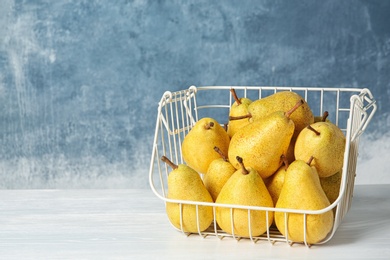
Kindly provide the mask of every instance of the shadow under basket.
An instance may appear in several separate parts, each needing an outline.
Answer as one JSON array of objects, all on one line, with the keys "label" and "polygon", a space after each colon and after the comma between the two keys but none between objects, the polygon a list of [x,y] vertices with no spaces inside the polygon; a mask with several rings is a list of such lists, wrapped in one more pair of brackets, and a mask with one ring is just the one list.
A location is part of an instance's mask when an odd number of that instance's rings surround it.
[{"label": "shadow under basket", "polygon": [[[243,209],[248,211],[248,220],[252,211],[265,211],[268,218],[270,212],[283,212],[286,220],[287,214],[297,213],[302,215],[303,221],[303,235],[306,234],[306,217],[312,214],[322,214],[328,211],[334,211],[333,228],[324,239],[314,244],[324,244],[332,238],[343,219],[351,207],[358,155],[359,139],[374,115],[377,108],[374,98],[368,89],[346,88],[291,87],[257,86],[204,86],[198,87],[192,86],[187,89],[175,92],[165,91],[158,105],[157,118],[149,172],[149,184],[155,195],[165,203],[169,202],[176,203],[181,210],[183,205],[190,204],[195,206],[197,213],[200,206],[209,206],[213,208],[214,220],[207,230],[193,233],[187,233],[181,228],[173,227],[187,235],[196,234],[204,238],[211,236],[222,239],[230,238],[238,240],[249,239],[254,242],[263,241],[268,241],[269,243],[282,242],[290,245],[294,243],[287,236],[283,236],[273,224],[268,228],[265,233],[259,236],[252,236],[249,226],[249,236],[244,238],[233,234],[226,233],[219,228],[216,222],[216,207],[229,207],[232,215],[235,209]],[[328,118],[340,128],[346,137],[346,142],[340,188],[338,198],[328,207],[321,210],[299,210],[265,207],[247,206],[231,204],[222,204],[194,201],[167,199],[167,180],[170,169],[160,159],[163,155],[169,158],[176,164],[184,163],[181,151],[181,144],[184,138],[198,120],[204,117],[210,117],[215,119],[222,125],[227,123],[230,109],[235,100],[230,91],[233,87],[239,97],[246,97],[254,100],[266,97],[280,91],[293,91],[301,95],[307,102],[315,116],[321,116],[326,110],[329,114]],[[312,246],[306,240],[305,235],[303,241],[297,243],[308,246]],[[196,220],[199,228],[199,216]],[[182,218],[182,210],[179,214]]]}]

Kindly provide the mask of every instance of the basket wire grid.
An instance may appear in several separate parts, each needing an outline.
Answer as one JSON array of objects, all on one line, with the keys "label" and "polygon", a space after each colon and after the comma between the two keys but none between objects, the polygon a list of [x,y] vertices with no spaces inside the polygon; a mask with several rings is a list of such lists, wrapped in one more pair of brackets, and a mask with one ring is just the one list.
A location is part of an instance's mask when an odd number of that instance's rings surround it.
[{"label": "basket wire grid", "polygon": [[[229,234],[223,231],[217,226],[215,214],[216,207],[228,207],[232,217],[234,209],[244,209],[248,211],[249,239],[254,242],[265,240],[273,244],[278,241],[282,241],[292,245],[293,243],[289,238],[284,236],[272,225],[263,235],[254,237],[251,233],[250,220],[251,216],[250,212],[254,210],[261,210],[266,212],[267,222],[269,217],[269,212],[285,212],[285,226],[288,230],[287,216],[291,213],[297,213],[302,214],[303,222],[304,245],[310,246],[306,240],[306,219],[309,214],[321,214],[333,209],[336,214],[332,230],[325,239],[316,244],[323,244],[331,239],[345,216],[351,207],[356,170],[358,152],[359,138],[371,120],[377,108],[374,98],[368,89],[346,88],[289,87],[255,86],[204,86],[198,87],[192,86],[187,89],[174,92],[166,91],[159,102],[153,147],[149,172],[149,182],[154,194],[165,202],[177,203],[180,208],[180,220],[181,228],[177,229],[187,235],[192,235],[183,230],[182,206],[186,204],[195,205],[197,214],[199,206],[208,206],[213,207],[214,221],[206,231],[199,231],[199,214],[197,218],[198,234],[202,237],[215,236],[221,239],[225,237],[231,237],[237,240],[243,239],[233,233]],[[212,117],[222,124],[227,123],[229,110],[234,101],[230,89],[235,89],[239,97],[247,97],[253,100],[265,97],[280,91],[294,91],[301,95],[308,103],[314,115],[321,115],[325,111],[329,112],[329,119],[341,129],[346,137],[346,144],[339,196],[330,206],[321,210],[301,210],[213,203],[183,200],[167,199],[167,180],[170,170],[167,165],[159,160],[163,154],[176,164],[184,163],[181,153],[181,144],[184,138],[198,120],[203,117]],[[213,103],[207,103],[207,97],[212,97]],[[233,217],[230,225],[234,226]]]}]

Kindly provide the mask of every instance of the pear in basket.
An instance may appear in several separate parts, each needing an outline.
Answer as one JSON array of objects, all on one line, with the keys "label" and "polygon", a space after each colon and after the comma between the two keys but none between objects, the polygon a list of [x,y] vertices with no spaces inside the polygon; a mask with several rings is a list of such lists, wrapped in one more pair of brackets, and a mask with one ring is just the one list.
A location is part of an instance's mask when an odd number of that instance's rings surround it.
[{"label": "pear in basket", "polygon": [[338,198],[339,194],[342,177],[342,169],[335,174],[329,177],[320,178],[320,182],[323,189],[329,200],[331,204]]},{"label": "pear in basket", "polygon": [[[275,207],[277,208],[306,210],[320,210],[328,207],[330,203],[321,186],[318,174],[315,167],[310,165],[312,158],[308,162],[297,160],[290,164],[285,175],[284,182],[280,195]],[[275,223],[279,231],[290,240],[294,242],[304,242],[306,237],[306,243],[311,244],[317,243],[324,239],[332,229],[334,220],[333,210],[329,210],[321,214],[308,214],[305,219],[303,214],[299,213],[295,213],[275,212]],[[304,224],[306,221],[306,235],[304,231]],[[288,228],[284,225],[287,222]],[[287,220],[285,218],[287,215]]]},{"label": "pear in basket", "polygon": [[[268,207],[273,208],[274,206],[272,199],[262,179],[255,169],[249,167],[245,167],[242,158],[238,157],[237,159],[240,163],[242,168],[236,171],[229,179],[223,187],[217,198],[216,203],[250,206]],[[260,210],[251,210],[234,208],[232,212],[230,207],[216,207],[216,221],[222,230],[230,234],[240,237],[248,237],[259,236],[266,232],[272,223],[274,212],[272,211],[268,211],[268,217],[266,211]],[[250,215],[250,223],[249,220],[249,213]]]},{"label": "pear in basket", "polygon": [[282,158],[284,165],[283,165],[272,175],[264,180],[264,182],[272,198],[275,206],[277,202],[283,185],[286,172],[289,165],[287,158],[283,155]]},{"label": "pear in basket", "polygon": [[344,155],[346,142],[346,139],[342,131],[334,124],[329,121],[325,122],[319,121],[321,122],[316,122],[303,129],[298,136],[294,148],[294,154],[296,159],[307,161],[311,156],[315,156],[312,165],[316,167],[319,175],[322,178],[331,176],[339,171],[343,166]]},{"label": "pear in basket", "polygon": [[[201,202],[214,202],[210,194],[205,187],[199,175],[196,171],[184,164],[177,165],[170,161],[167,157],[164,156],[160,159],[171,166],[173,170],[168,174],[168,189],[167,198],[170,199],[185,200]],[[176,228],[186,232],[195,233],[203,231],[209,227],[213,220],[213,208],[210,206],[198,206],[198,218],[197,213],[196,205],[186,204],[182,204],[167,202],[166,205],[166,212],[170,221]],[[180,216],[182,216],[182,221],[180,220]]]},{"label": "pear in basket", "polygon": [[[341,177],[342,169],[340,169],[337,173],[329,177],[320,178],[321,185],[323,188],[331,204],[337,199],[339,195],[339,191],[341,183]],[[315,116],[314,118],[314,122],[331,122],[328,117],[330,112],[326,111],[325,111],[322,116]]]},{"label": "pear in basket", "polygon": [[208,169],[207,174],[204,175],[203,180],[205,186],[210,193],[214,201],[215,201],[219,194],[222,188],[230,177],[231,177],[236,170],[234,166],[230,163],[226,155],[222,153],[218,147],[214,147],[214,150],[219,154],[221,158],[216,159],[211,162]]},{"label": "pear in basket", "polygon": [[329,116],[329,112],[327,111],[325,111],[322,116],[315,116],[314,118],[314,122],[331,122],[328,117]]},{"label": "pear in basket", "polygon": [[214,119],[209,117],[205,117],[196,122],[194,126],[184,138],[182,144],[182,156],[187,165],[194,169],[196,171],[200,173],[206,174],[210,163],[215,159],[220,158],[219,154],[215,153],[214,148],[216,146],[225,154],[227,154],[230,142],[230,138],[225,129]]},{"label": "pear in basket", "polygon": [[303,97],[296,92],[292,91],[280,91],[282,92],[277,92],[269,96],[253,101],[248,107],[248,111],[251,115],[253,121],[259,120],[276,111],[286,111],[302,100],[303,104],[292,114],[290,118],[295,123],[294,138],[298,135],[300,131],[308,125],[314,123],[314,116],[308,104]]},{"label": "pear in basket", "polygon": [[231,138],[228,153],[229,161],[234,165],[236,169],[240,169],[240,163],[236,160],[236,156],[242,157],[247,166],[253,167],[261,176],[264,179],[275,173],[282,164],[281,156],[285,156],[291,141],[295,129],[294,122],[289,118],[303,103],[302,99],[286,112],[282,111],[277,111],[272,113],[260,120],[254,121],[238,130],[235,135]]},{"label": "pear in basket", "polygon": [[260,120],[272,113],[279,110],[286,111],[292,107],[302,99],[303,103],[290,117],[294,123],[295,127],[294,131],[289,148],[286,153],[286,157],[290,163],[294,161],[294,144],[297,137],[300,131],[310,124],[314,123],[314,116],[312,111],[310,107],[303,97],[296,92],[292,91],[280,91],[266,97],[253,101],[248,107],[248,111],[251,116],[250,120],[255,121]]},{"label": "pear in basket", "polygon": [[235,101],[232,105],[229,112],[229,119],[227,131],[228,134],[231,138],[237,131],[237,130],[246,125],[250,123],[250,114],[248,114],[248,107],[252,100],[248,98],[243,97],[239,99],[234,89],[233,88],[230,90],[235,100]]}]

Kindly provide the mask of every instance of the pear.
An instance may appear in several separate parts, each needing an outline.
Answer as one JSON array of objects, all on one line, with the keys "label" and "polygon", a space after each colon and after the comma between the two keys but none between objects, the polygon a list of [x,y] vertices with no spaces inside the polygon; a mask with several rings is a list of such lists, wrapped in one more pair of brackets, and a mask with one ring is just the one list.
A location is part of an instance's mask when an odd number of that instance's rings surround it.
[{"label": "pear", "polygon": [[308,125],[314,123],[314,116],[312,110],[302,96],[297,93],[293,91],[281,91],[273,94],[264,98],[259,99],[252,102],[248,107],[248,111],[251,115],[251,120],[254,121],[260,120],[270,114],[276,111],[286,111],[292,107],[298,102],[302,100],[303,104],[291,115],[291,120],[295,123],[294,138],[298,137],[299,132]]},{"label": "pear", "polygon": [[[310,165],[312,158],[307,163],[302,160],[296,160],[289,165],[285,177],[283,186],[277,202],[275,208],[306,210],[320,210],[328,207],[330,203],[321,186],[318,174],[316,168]],[[305,242],[309,244],[314,244],[319,242],[324,239],[333,228],[334,217],[332,209],[322,214],[306,214],[306,242],[304,231],[304,214],[295,213],[275,212],[275,223],[279,231],[286,237],[293,242]],[[284,224],[287,223],[288,229]]]},{"label": "pear", "polygon": [[307,161],[311,156],[315,156],[312,165],[316,167],[319,177],[329,177],[336,173],[342,168],[343,164],[346,140],[346,139],[343,133],[337,126],[330,122],[324,122],[320,121],[310,125],[301,131],[297,138],[294,149],[295,159]]},{"label": "pear", "polygon": [[294,123],[295,127],[293,137],[292,135],[291,141],[286,153],[287,158],[290,163],[295,160],[294,152],[295,142],[297,137],[302,129],[303,129],[308,125],[314,123],[314,116],[312,111],[310,107],[303,97],[296,92],[292,91],[281,91],[273,94],[264,98],[259,99],[252,102],[248,107],[248,112],[250,116],[250,121],[255,121],[260,120],[271,113],[279,110],[286,111],[302,99],[303,103],[290,117]]},{"label": "pear", "polygon": [[219,158],[218,154],[214,152],[213,148],[216,146],[225,154],[227,154],[230,142],[230,138],[225,129],[214,119],[209,117],[205,117],[196,122],[194,126],[184,138],[182,144],[182,156],[187,165],[194,169],[196,171],[200,173],[206,174],[210,163],[215,159]]},{"label": "pear", "polygon": [[269,192],[273,200],[273,203],[276,205],[277,202],[283,185],[286,172],[289,165],[287,158],[285,156],[281,156],[284,163],[275,173],[266,179],[264,181]]},{"label": "pear", "polygon": [[235,135],[231,138],[228,153],[229,160],[237,170],[240,168],[240,164],[236,159],[237,156],[242,157],[247,166],[253,167],[261,176],[264,179],[272,175],[282,164],[281,156],[286,154],[288,148],[295,129],[294,122],[290,119],[290,115],[300,106],[303,104],[303,100],[297,102],[288,112],[278,111],[274,112],[263,118],[262,120],[254,121],[238,130]]},{"label": "pear", "polygon": [[[241,205],[248,206],[274,207],[272,199],[262,179],[255,169],[249,167],[245,167],[242,158],[238,157],[236,161],[239,161],[242,168],[236,171],[225,184],[222,189],[217,198],[216,203]],[[216,220],[221,229],[230,234],[240,237],[248,237],[259,236],[266,232],[272,223],[274,212],[269,210],[267,219],[267,211],[241,209],[237,208],[221,207],[216,207]],[[248,220],[249,212],[250,214],[250,224]]]},{"label": "pear", "polygon": [[[170,199],[185,200],[203,202],[214,202],[210,194],[205,187],[199,174],[192,168],[184,164],[177,165],[172,162],[166,157],[162,156],[161,160],[171,166],[173,170],[168,174],[168,189],[167,198]],[[209,227],[213,220],[213,208],[210,206],[200,206],[196,209],[197,205],[186,204],[182,204],[167,202],[166,205],[166,212],[169,219],[173,226],[185,232],[195,233],[203,231]],[[181,222],[180,216],[182,216],[182,220]],[[198,218],[197,215],[197,210],[198,212]]]},{"label": "pear", "polygon": [[248,107],[252,100],[244,97],[239,99],[234,89],[233,88],[230,90],[235,100],[235,101],[232,105],[229,112],[229,120],[227,130],[228,135],[231,137],[237,132],[237,130],[246,125],[250,123],[250,117],[248,117]]},{"label": "pear", "polygon": [[223,154],[221,150],[217,147],[214,147],[214,150],[219,154],[221,158],[216,159],[211,162],[207,171],[207,174],[204,175],[203,180],[204,184],[206,188],[209,192],[213,199],[215,201],[222,188],[225,184],[227,180],[231,177],[236,170],[234,166],[228,161],[227,155]]},{"label": "pear", "polygon": [[322,116],[315,116],[314,118],[314,122],[331,122],[328,118],[329,114],[328,111],[325,111]]},{"label": "pear", "polygon": [[329,177],[320,178],[320,182],[323,189],[331,204],[338,198],[340,189],[342,173],[342,169],[335,174]]}]

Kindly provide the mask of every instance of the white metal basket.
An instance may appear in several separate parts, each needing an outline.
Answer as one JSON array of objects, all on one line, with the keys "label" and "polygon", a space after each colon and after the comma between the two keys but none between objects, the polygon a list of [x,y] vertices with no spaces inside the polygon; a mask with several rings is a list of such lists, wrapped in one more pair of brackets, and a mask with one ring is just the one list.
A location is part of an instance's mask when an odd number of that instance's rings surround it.
[{"label": "white metal basket", "polygon": [[[164,93],[158,106],[156,127],[149,172],[149,180],[151,188],[157,197],[166,202],[178,203],[179,206],[186,204],[210,206],[214,209],[214,222],[206,231],[198,232],[201,237],[214,236],[220,238],[231,237],[240,241],[241,237],[226,233],[220,229],[216,223],[215,214],[215,207],[226,207],[232,209],[239,208],[248,210],[248,216],[251,210],[262,210],[268,212],[284,212],[286,216],[290,213],[300,213],[305,221],[308,214],[321,214],[330,210],[335,210],[335,218],[333,228],[326,238],[317,244],[324,244],[332,238],[344,217],[351,207],[358,153],[359,138],[371,120],[377,108],[374,98],[368,89],[342,88],[294,87],[246,86],[206,86],[198,87],[192,86],[187,89],[175,92],[168,91]],[[177,164],[184,163],[181,153],[181,143],[186,135],[198,120],[203,117],[212,117],[222,124],[227,123],[229,110],[234,100],[230,91],[231,87],[235,89],[239,97],[247,97],[253,100],[271,95],[276,92],[288,90],[296,92],[305,98],[314,114],[320,116],[325,111],[329,112],[329,119],[343,131],[346,137],[346,145],[344,157],[344,164],[339,196],[330,206],[321,210],[299,210],[263,207],[211,203],[194,201],[167,199],[167,179],[170,169],[160,159],[163,154]],[[276,228],[271,226],[262,236],[248,236],[253,242],[266,241],[273,243],[278,241],[285,242],[291,245],[292,241],[282,235]],[[310,247],[305,238],[303,244]],[[178,229],[187,235],[191,235],[182,230]],[[304,235],[306,232],[306,225],[304,225]]]}]

